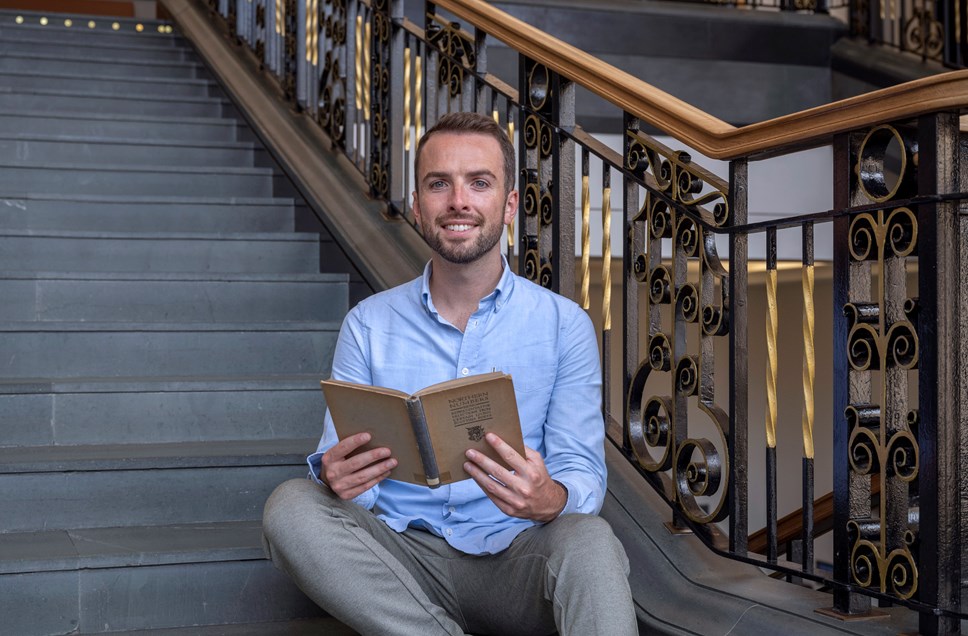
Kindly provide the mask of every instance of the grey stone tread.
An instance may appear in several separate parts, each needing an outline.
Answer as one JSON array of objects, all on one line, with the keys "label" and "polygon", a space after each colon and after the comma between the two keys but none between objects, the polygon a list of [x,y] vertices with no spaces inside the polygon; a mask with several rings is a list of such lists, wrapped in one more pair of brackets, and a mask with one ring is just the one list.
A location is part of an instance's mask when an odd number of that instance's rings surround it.
[{"label": "grey stone tread", "polygon": [[13,53],[5,53],[3,57],[12,61],[23,60],[25,68],[29,68],[32,62],[39,61],[62,61],[81,62],[95,67],[100,64],[142,67],[147,71],[154,69],[170,69],[174,67],[183,67],[201,70],[204,66],[195,60],[181,61],[157,61],[141,59],[121,59],[109,57],[86,57],[82,60],[59,53],[29,53],[25,54]]},{"label": "grey stone tread", "polygon": [[134,205],[143,204],[200,205],[264,206],[269,205],[289,206],[294,202],[291,198],[269,197],[206,197],[174,196],[148,196],[92,194],[27,193],[16,197],[6,196],[0,197],[0,202],[17,200],[48,201],[71,203],[81,202],[90,203],[109,203],[113,204],[122,203]]},{"label": "grey stone tread", "polygon": [[25,272],[5,271],[0,274],[0,280],[65,280],[88,281],[142,281],[227,282],[309,283],[328,282],[343,282],[349,280],[349,275],[344,273],[282,274],[210,273],[157,273],[147,272],[123,273],[51,272],[29,271]]},{"label": "grey stone tread", "polygon": [[201,174],[224,175],[237,175],[257,177],[270,177],[274,174],[272,168],[220,166],[186,166],[152,165],[102,164],[93,165],[89,163],[43,163],[39,164],[23,163],[5,163],[0,160],[0,170],[8,169],[45,171],[50,170],[98,172],[143,173],[153,174],[166,173],[173,175],[196,175]]},{"label": "grey stone tread", "polygon": [[145,526],[59,530],[0,534],[0,574],[120,567],[234,560],[264,559],[261,543],[261,523],[257,521],[235,521],[163,526]]},{"label": "grey stone tread", "polygon": [[322,378],[316,373],[304,374],[290,374],[275,376],[225,376],[181,377],[163,376],[148,378],[102,377],[58,378],[21,378],[0,380],[0,394],[71,393],[104,393],[231,392],[235,391],[320,390],[319,382]]},{"label": "grey stone tread", "polygon": [[250,332],[329,331],[337,331],[341,323],[337,321],[315,322],[284,322],[254,323],[250,322],[238,323],[169,323],[161,322],[155,323],[137,322],[133,323],[115,322],[50,322],[28,321],[24,322],[0,322],[0,333],[52,332],[57,333],[90,332],[209,332]]},{"label": "grey stone tread", "polygon": [[[82,12],[58,13],[39,11],[12,9],[0,9],[0,20],[10,17],[10,24],[13,25],[12,19],[16,16],[20,16],[37,18],[45,16],[50,18],[57,17],[65,18],[70,17],[75,18],[79,16],[109,23],[114,22],[133,25],[139,23],[146,25],[169,24],[169,20],[147,18],[143,19],[132,17],[120,17],[100,15],[90,15]],[[36,25],[38,29],[50,29],[61,28],[54,22],[46,27]],[[15,25],[19,28],[29,27],[31,25]]]},{"label": "grey stone tread", "polygon": [[219,97],[209,96],[169,96],[146,93],[142,94],[127,93],[121,96],[111,92],[91,91],[78,91],[34,88],[22,89],[0,86],[0,94],[19,95],[32,95],[46,97],[91,98],[100,98],[117,102],[138,101],[146,101],[173,104],[219,104],[228,105],[227,101]]},{"label": "grey stone tread", "polygon": [[[262,233],[206,233],[162,232],[140,233],[112,232],[57,231],[53,230],[5,230],[0,227],[0,237],[16,237],[20,238],[39,237],[63,239],[115,239],[125,241],[144,240],[148,241],[171,240],[187,240],[210,241],[216,240],[233,241],[256,241],[297,243],[301,242],[318,243],[318,234],[293,232],[289,233],[274,232]],[[0,199],[6,199],[18,197],[7,196]]]},{"label": "grey stone tread", "polygon": [[[220,126],[239,126],[238,122],[233,119],[217,117],[184,116],[180,115],[168,116],[148,115],[125,113],[81,112],[40,112],[31,110],[9,109],[0,108],[0,116],[46,119],[126,121],[135,123],[154,124],[191,123]],[[125,96],[104,95],[108,97],[123,98]],[[4,92],[4,88],[0,88],[0,92]],[[213,98],[205,98],[209,101]]]},{"label": "grey stone tread", "polygon": [[196,141],[188,139],[119,139],[89,136],[59,135],[48,135],[32,133],[6,134],[0,133],[0,141],[33,141],[78,144],[91,144],[117,146],[122,145],[148,148],[155,147],[204,148],[217,148],[247,150],[255,150],[255,143],[244,141]]},{"label": "grey stone tread", "polygon": [[116,444],[72,446],[8,447],[0,448],[0,474],[67,472],[119,470],[155,470],[193,468],[299,465],[317,446],[319,438],[305,438],[296,440],[282,439],[169,442],[145,444]]},{"label": "grey stone tread", "polygon": [[[52,40],[49,35],[50,25],[46,27],[32,28],[34,25],[17,25],[17,28],[3,28],[11,25],[1,23],[7,17],[0,12],[0,30],[4,30],[4,42],[19,42],[56,47],[63,42],[59,39]],[[123,50],[170,52],[173,47],[149,42],[136,46],[115,42],[107,42],[102,38],[92,42],[71,44],[75,46],[95,50],[106,50],[110,51]],[[94,19],[98,23],[98,18],[85,18],[85,22],[80,29],[70,28],[72,32],[80,31],[94,35],[98,29],[89,29],[86,24],[86,19]],[[181,48],[187,52],[191,50],[183,40]],[[102,36],[105,30],[101,28]],[[157,34],[167,36],[169,34]],[[104,20],[103,16],[99,19]]]},{"label": "grey stone tread", "polygon": [[[128,632],[112,632],[116,636],[138,635],[153,636],[356,636],[357,632],[331,617],[277,622],[200,626],[181,628],[143,630]],[[86,636],[82,633],[78,636]]]},{"label": "grey stone tread", "polygon": [[[86,73],[82,76],[85,82],[94,83],[102,80],[123,82],[131,86],[130,94],[138,94],[139,85],[146,84],[156,85],[161,84],[192,84],[202,87],[211,87],[218,86],[215,82],[202,78],[154,77],[147,76],[143,77],[134,77],[119,75]],[[7,86],[23,77],[41,77],[50,81],[51,86],[55,86],[60,79],[77,79],[79,74],[74,74],[45,71],[37,71],[10,69],[0,70],[0,86]],[[17,85],[13,84],[12,88]]]}]

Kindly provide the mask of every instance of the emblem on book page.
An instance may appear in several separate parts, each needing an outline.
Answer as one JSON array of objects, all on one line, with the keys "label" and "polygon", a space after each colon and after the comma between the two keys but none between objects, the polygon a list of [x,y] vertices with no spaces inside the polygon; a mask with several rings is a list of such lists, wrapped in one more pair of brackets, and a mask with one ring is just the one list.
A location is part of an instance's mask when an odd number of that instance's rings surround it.
[{"label": "emblem on book page", "polygon": [[469,440],[474,442],[478,442],[483,439],[485,434],[485,430],[483,426],[478,425],[476,426],[471,426],[467,427],[467,431]]}]

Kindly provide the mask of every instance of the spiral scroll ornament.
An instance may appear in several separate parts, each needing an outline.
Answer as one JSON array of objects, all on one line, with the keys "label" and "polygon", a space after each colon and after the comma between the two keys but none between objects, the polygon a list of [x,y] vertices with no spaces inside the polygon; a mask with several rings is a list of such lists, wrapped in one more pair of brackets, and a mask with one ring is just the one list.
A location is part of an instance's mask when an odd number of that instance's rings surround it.
[{"label": "spiral scroll ornament", "polygon": [[[626,406],[630,447],[641,468],[684,518],[701,525],[726,518],[729,478],[728,416],[714,401],[712,339],[729,335],[728,273],[717,255],[713,229],[730,223],[728,185],[693,163],[690,154],[669,149],[636,129],[627,131],[625,169],[645,191],[642,206],[630,217],[628,233],[632,257],[630,282],[640,285],[647,303],[648,345],[630,384]],[[656,383],[667,383],[668,395],[654,395]],[[644,245],[636,242],[635,236],[644,237]],[[689,434],[700,429],[704,435]]]}]

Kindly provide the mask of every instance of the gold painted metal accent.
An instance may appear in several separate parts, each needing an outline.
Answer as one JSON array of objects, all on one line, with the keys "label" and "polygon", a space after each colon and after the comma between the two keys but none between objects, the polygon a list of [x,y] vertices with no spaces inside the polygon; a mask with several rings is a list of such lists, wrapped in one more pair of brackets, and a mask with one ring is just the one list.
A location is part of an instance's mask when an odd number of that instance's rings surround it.
[{"label": "gold painted metal accent", "polygon": [[64,26],[68,28],[72,27],[73,23],[74,22],[70,19],[65,19],[64,22]]},{"label": "gold painted metal accent", "polygon": [[409,152],[411,148],[411,141],[410,137],[411,125],[411,48],[405,46],[403,60],[403,71],[404,75],[403,86],[403,96],[404,106],[403,110],[404,122],[404,151]]},{"label": "gold painted metal accent", "polygon": [[135,30],[140,33],[144,31],[144,25],[140,23],[138,23],[137,25],[136,23]]},{"label": "gold painted metal accent", "polygon": [[316,25],[316,21],[318,18],[318,8],[316,4],[316,0],[306,0],[306,25],[305,44],[306,50],[305,57],[305,61],[316,66],[319,58],[314,55],[314,48],[319,48],[315,41],[315,36],[318,31]]},{"label": "gold painted metal accent", "polygon": [[602,266],[603,296],[603,331],[611,331],[611,247],[610,243],[611,223],[611,203],[610,199],[611,187],[605,187],[603,192],[602,215],[603,213]]},{"label": "gold painted metal accent", "polygon": [[362,26],[363,20],[362,15],[357,15],[356,21],[355,42],[355,104],[358,111],[363,108],[362,99]]},{"label": "gold painted metal accent", "polygon": [[813,436],[815,399],[814,389],[815,381],[815,316],[814,305],[815,273],[813,264],[802,268],[802,287],[804,308],[803,323],[804,356],[802,377],[803,385],[804,407],[802,417],[802,426],[804,457],[810,459],[814,459],[814,440]]},{"label": "gold painted metal accent", "polygon": [[371,99],[370,95],[372,76],[371,51],[371,23],[368,21],[364,23],[363,56],[363,102],[364,120],[370,121]]},{"label": "gold painted metal accent", "polygon": [[275,14],[276,18],[275,23],[275,32],[280,36],[285,36],[286,33],[285,28],[285,12],[286,14],[285,0],[276,0],[275,5]]},{"label": "gold painted metal accent", "polygon": [[113,22],[115,23],[112,23],[111,27],[113,30],[118,31],[120,28],[120,24],[117,22]]},{"label": "gold painted metal accent", "polygon": [[414,117],[415,121],[415,142],[419,141],[423,133],[422,117],[423,103],[423,93],[422,89],[423,81],[422,58],[419,54],[415,59],[415,113]]},{"label": "gold painted metal accent", "polygon": [[767,323],[766,327],[767,343],[767,378],[766,442],[769,448],[776,448],[777,393],[777,334],[778,328],[777,305],[777,273],[775,269],[768,269],[767,274]]},{"label": "gold painted metal accent", "polygon": [[589,292],[590,288],[590,188],[588,175],[583,175],[581,195],[582,207],[581,246],[581,280],[580,305],[584,310],[588,310],[590,306]]}]

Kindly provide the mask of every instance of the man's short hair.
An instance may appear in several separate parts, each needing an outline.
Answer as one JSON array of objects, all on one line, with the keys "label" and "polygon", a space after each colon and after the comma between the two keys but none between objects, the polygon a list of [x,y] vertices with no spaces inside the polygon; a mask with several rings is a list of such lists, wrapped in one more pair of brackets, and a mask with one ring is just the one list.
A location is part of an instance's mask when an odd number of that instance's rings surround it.
[{"label": "man's short hair", "polygon": [[444,115],[422,136],[417,145],[415,160],[415,173],[417,177],[417,187],[419,191],[419,167],[420,157],[427,140],[437,133],[478,134],[490,136],[498,141],[503,157],[505,196],[514,189],[515,177],[515,153],[514,148],[504,129],[490,117],[472,112],[457,112]]}]

